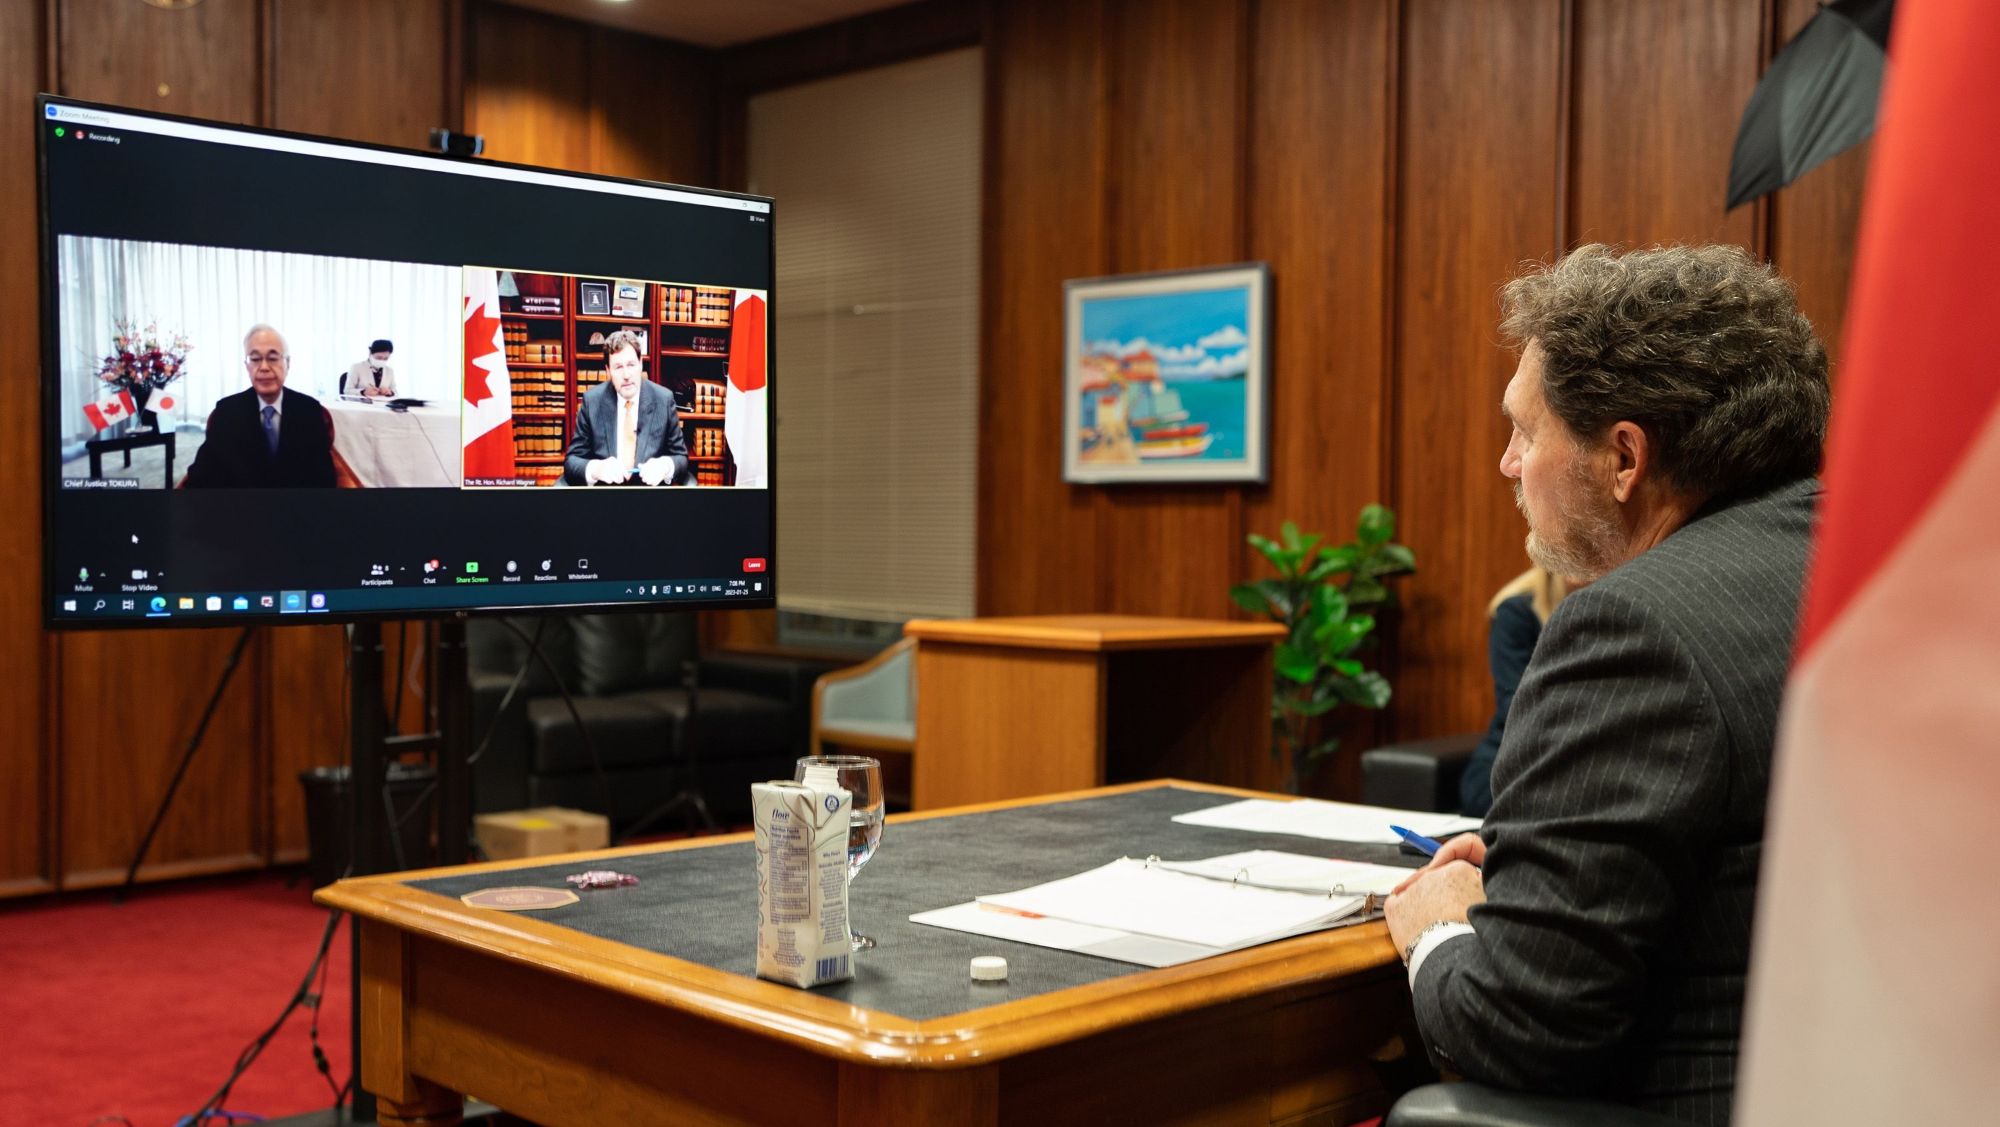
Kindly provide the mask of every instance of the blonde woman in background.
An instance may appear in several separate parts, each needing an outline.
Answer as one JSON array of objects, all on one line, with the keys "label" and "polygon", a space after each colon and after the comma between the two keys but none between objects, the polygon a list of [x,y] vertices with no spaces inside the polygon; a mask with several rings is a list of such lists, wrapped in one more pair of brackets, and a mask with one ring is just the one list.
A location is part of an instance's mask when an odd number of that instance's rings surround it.
[{"label": "blonde woman in background", "polygon": [[1495,709],[1487,731],[1468,761],[1460,780],[1461,811],[1466,815],[1484,817],[1492,802],[1491,773],[1504,733],[1506,721],[1514,695],[1543,626],[1552,612],[1573,587],[1563,579],[1536,565],[1501,588],[1489,605],[1489,663],[1495,690]]}]

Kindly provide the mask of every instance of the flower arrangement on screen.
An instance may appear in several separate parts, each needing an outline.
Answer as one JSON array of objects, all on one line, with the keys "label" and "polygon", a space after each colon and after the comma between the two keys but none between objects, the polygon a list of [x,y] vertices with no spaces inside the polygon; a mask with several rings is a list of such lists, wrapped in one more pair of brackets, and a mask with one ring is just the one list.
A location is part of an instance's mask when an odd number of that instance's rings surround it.
[{"label": "flower arrangement on screen", "polygon": [[121,321],[110,353],[101,360],[97,375],[104,383],[135,393],[135,398],[142,398],[153,390],[166,387],[182,375],[191,346],[186,338],[178,334],[162,335],[155,324],[149,324],[141,330]]}]

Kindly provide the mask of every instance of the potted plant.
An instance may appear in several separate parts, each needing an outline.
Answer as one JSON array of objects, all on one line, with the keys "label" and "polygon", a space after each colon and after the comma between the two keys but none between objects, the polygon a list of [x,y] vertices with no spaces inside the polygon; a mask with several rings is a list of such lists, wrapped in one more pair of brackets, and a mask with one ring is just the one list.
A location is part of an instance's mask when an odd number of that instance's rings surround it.
[{"label": "potted plant", "polygon": [[[190,346],[186,338],[177,334],[163,340],[156,326],[150,324],[140,331],[121,321],[118,325],[111,352],[101,359],[97,375],[100,380],[113,389],[129,393],[140,424],[144,429],[154,429],[157,414],[147,407],[154,392],[165,388],[182,375]],[[172,400],[162,397],[162,407],[170,405]]]},{"label": "potted plant", "polygon": [[1373,710],[1385,707],[1391,696],[1391,685],[1379,672],[1366,668],[1360,655],[1377,621],[1371,610],[1392,603],[1394,597],[1385,580],[1414,571],[1415,557],[1407,546],[1394,542],[1395,514],[1382,504],[1369,504],[1360,511],[1354,541],[1322,547],[1322,535],[1301,535],[1293,522],[1286,521],[1276,541],[1253,533],[1246,538],[1275,568],[1277,576],[1231,587],[1230,596],[1239,607],[1281,624],[1287,632],[1274,657],[1273,756],[1286,767],[1285,790],[1296,794],[1319,763],[1339,747],[1338,737],[1315,738],[1314,721],[1346,703]]}]

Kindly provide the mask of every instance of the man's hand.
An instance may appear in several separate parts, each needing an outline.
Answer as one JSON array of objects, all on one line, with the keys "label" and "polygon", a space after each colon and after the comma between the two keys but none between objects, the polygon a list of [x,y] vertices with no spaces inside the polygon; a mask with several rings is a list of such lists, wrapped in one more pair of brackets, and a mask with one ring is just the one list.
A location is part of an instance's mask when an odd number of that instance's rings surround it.
[{"label": "man's hand", "polygon": [[[1485,901],[1482,873],[1462,859],[1455,859],[1440,865],[1435,862],[1391,894],[1385,905],[1385,914],[1397,953],[1402,954],[1426,927],[1439,921],[1466,922],[1469,907]],[[1437,857],[1444,858],[1442,849]]]},{"label": "man's hand", "polygon": [[585,475],[587,484],[619,484],[625,477],[616,458],[601,458],[587,462]]},{"label": "man's hand", "polygon": [[643,483],[649,486],[658,486],[670,480],[673,474],[674,466],[671,458],[662,456],[650,459],[640,465],[640,476]]},{"label": "man's hand", "polygon": [[1477,868],[1483,868],[1486,851],[1485,843],[1476,832],[1460,834],[1445,841],[1439,850],[1424,867],[1414,871],[1392,890],[1392,894],[1400,893],[1407,889],[1426,873],[1457,861],[1464,861]]}]

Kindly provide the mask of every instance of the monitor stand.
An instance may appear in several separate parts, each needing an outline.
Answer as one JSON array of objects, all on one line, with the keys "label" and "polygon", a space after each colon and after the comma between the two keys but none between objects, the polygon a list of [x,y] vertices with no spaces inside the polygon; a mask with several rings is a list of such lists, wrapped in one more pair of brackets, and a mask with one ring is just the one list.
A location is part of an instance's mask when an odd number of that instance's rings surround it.
[{"label": "monitor stand", "polygon": [[[439,622],[433,684],[434,731],[412,736],[390,735],[383,697],[384,650],[380,620],[369,619],[354,624],[349,638],[350,766],[352,876],[370,875],[391,870],[389,809],[383,801],[362,801],[361,797],[385,795],[387,761],[394,753],[434,744],[437,767],[437,865],[459,865],[467,861],[472,829],[467,761],[471,718],[466,632],[463,620],[447,619]],[[350,918],[350,1041],[353,1083],[350,1123],[375,1123],[375,1099],[360,1083],[362,1019],[360,1009],[361,951],[358,925]]]},{"label": "monitor stand", "polygon": [[114,896],[115,901],[122,903],[135,886],[137,873],[157,834],[181,784],[255,631],[255,626],[246,626],[239,633],[208,702],[191,736],[173,775],[131,860],[124,878]]}]

